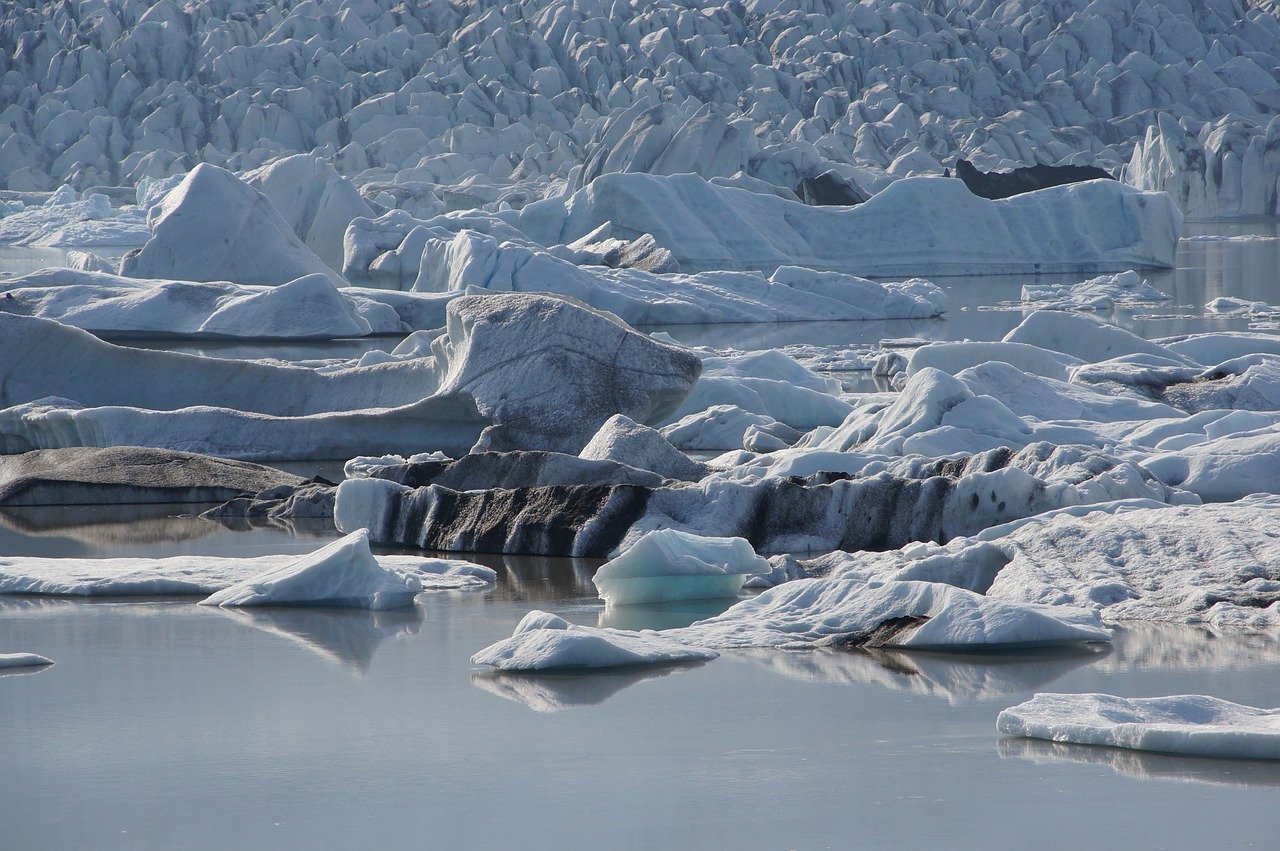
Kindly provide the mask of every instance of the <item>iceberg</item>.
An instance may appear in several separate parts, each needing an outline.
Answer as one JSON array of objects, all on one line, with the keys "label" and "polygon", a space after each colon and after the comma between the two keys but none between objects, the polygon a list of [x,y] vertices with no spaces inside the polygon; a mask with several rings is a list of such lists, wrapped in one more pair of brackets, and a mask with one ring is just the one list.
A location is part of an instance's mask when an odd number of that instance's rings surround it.
[{"label": "iceberg", "polygon": [[1148,698],[1126,698],[1103,694],[1074,694],[1038,693],[1029,701],[1001,711],[997,720],[997,730],[1005,735],[1074,743],[1226,759],[1280,759],[1280,709],[1259,709],[1204,695],[1182,695]]},{"label": "iceberg", "polygon": [[131,277],[278,285],[312,274],[322,275],[337,287],[347,283],[304,244],[268,198],[227,170],[202,162],[147,212],[151,236],[141,248],[126,255],[120,266],[121,273]]},{"label": "iceberg", "polygon": [[521,671],[605,668],[648,665],[667,665],[709,660],[718,657],[716,652],[670,639],[659,633],[641,633],[572,624],[550,613],[534,610],[522,619],[510,638],[498,642],[476,653],[471,659],[472,664],[489,666],[502,671]]},{"label": "iceberg", "polygon": [[419,576],[402,572],[380,564],[370,550],[367,530],[359,530],[307,555],[249,578],[216,592],[202,601],[201,605],[225,607],[274,606],[325,606],[379,610],[395,609],[412,605],[417,594],[425,590]]},{"label": "iceberg", "polygon": [[518,226],[544,245],[574,240],[611,221],[616,235],[651,234],[659,246],[669,249],[683,269],[743,269],[798,265],[815,269],[857,268],[862,274],[879,276],[1113,270],[1173,266],[1182,216],[1166,194],[1143,192],[1110,179],[1047,188],[996,202],[973,195],[960,180],[913,176],[896,181],[857,207],[812,207],[778,197],[714,184],[692,173],[669,176],[615,173],[603,175],[567,199],[551,199],[522,209]]},{"label": "iceberg", "polygon": [[715,648],[756,647],[799,649],[827,646],[929,648],[1021,647],[1111,640],[1111,631],[1102,625],[1095,613],[1073,608],[1012,603],[935,582],[865,580],[861,578],[816,578],[791,581],[741,602],[720,615],[683,628],[662,633],[673,639]]},{"label": "iceberg", "polygon": [[0,506],[100,505],[221,502],[246,493],[255,493],[273,488],[301,486],[303,478],[270,467],[186,453],[137,447],[115,447],[38,450],[18,455],[0,456]]},{"label": "iceberg", "polygon": [[8,280],[7,298],[0,302],[0,311],[55,320],[102,336],[275,340],[325,340],[399,333],[406,327],[394,307],[374,299],[346,295],[323,276],[314,274],[272,287],[248,286],[222,282],[152,281],[101,273],[66,270],[46,270]]},{"label": "iceberg", "polygon": [[748,542],[741,538],[722,538],[704,537],[671,529],[661,529],[644,534],[617,556],[597,570],[593,581],[601,596],[609,606],[672,602],[737,596],[747,576],[770,574],[773,569],[767,560],[757,555]]}]

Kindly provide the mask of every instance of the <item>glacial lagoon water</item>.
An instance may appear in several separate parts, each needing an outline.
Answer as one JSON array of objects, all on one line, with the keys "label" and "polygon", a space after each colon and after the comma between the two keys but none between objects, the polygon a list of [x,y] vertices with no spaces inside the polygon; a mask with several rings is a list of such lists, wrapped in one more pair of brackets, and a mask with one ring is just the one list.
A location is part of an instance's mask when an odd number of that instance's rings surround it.
[{"label": "glacial lagoon water", "polygon": [[[0,676],[0,822],[4,847],[488,847],[521,846],[811,848],[1272,847],[1279,823],[1280,767],[1003,739],[993,729],[997,713],[1039,691],[1097,691],[1129,696],[1201,692],[1257,706],[1280,706],[1280,636],[1214,635],[1199,629],[1155,626],[1121,631],[1111,650],[1069,655],[999,656],[842,652],[730,652],[708,665],[580,676],[493,676],[471,669],[470,654],[504,636],[531,607],[548,609],[580,623],[665,629],[716,613],[705,605],[605,613],[589,582],[596,562],[474,555],[500,573],[492,590],[427,595],[415,611],[384,613],[288,610],[230,613],[196,607],[191,600],[70,601],[0,598],[0,651],[40,652],[57,663],[41,672]],[[0,555],[105,556],[305,552],[334,532],[324,526],[229,528],[195,517],[190,506],[0,511]],[[1189,224],[1192,236],[1271,238],[1185,240],[1177,270],[1147,276],[1175,299],[1116,319],[1148,336],[1248,327],[1244,319],[1206,314],[1201,305],[1220,295],[1280,303],[1280,223]],[[872,344],[884,337],[997,339],[1022,318],[1022,311],[983,309],[1016,298],[1024,278],[941,279],[954,298],[948,319],[917,323],[853,323],[665,329],[687,342],[755,349],[795,343]],[[223,345],[182,347],[217,356],[344,357],[394,339],[298,349]],[[19,273],[45,261],[0,250],[0,271]]]}]

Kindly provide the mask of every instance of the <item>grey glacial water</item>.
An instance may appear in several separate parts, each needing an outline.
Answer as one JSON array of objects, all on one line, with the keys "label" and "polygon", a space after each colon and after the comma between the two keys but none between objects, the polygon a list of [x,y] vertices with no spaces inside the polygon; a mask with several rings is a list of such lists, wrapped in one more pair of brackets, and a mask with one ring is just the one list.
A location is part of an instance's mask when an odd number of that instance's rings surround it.
[{"label": "grey glacial water", "polygon": [[[545,847],[847,847],[946,848],[1271,846],[1280,823],[1275,804],[1280,765],[1192,759],[1003,739],[994,730],[996,713],[1040,690],[1099,691],[1128,696],[1200,692],[1259,706],[1280,706],[1280,638],[1164,627],[1120,631],[1112,650],[1070,655],[1010,656],[824,652],[736,652],[703,666],[577,676],[494,676],[471,669],[469,655],[504,636],[530,608],[546,608],[577,622],[634,628],[678,626],[716,612],[704,606],[605,613],[590,584],[594,561],[475,556],[500,572],[498,585],[488,591],[428,595],[414,611],[385,613],[283,610],[236,614],[196,607],[191,600],[79,601],[0,598],[0,651],[39,652],[57,663],[41,672],[0,676],[0,822],[4,847]],[[0,511],[0,555],[70,556],[256,554],[313,550],[332,529],[230,529],[191,516],[192,507],[158,507]],[[1147,276],[1175,300],[1116,318],[1146,336],[1246,327],[1242,319],[1204,314],[1202,304],[1220,295],[1280,303],[1280,241],[1184,241],[1177,270]],[[946,320],[915,323],[843,323],[667,329],[681,340],[750,349],[799,342],[857,345],[895,336],[996,339],[1020,320],[1022,311],[979,309],[1016,298],[1024,278],[943,279],[954,301]],[[220,356],[351,356],[363,343],[290,350],[245,346],[200,349]],[[1280,235],[1280,224],[1190,224],[1191,235]],[[45,258],[0,250],[0,271],[24,272]]]}]

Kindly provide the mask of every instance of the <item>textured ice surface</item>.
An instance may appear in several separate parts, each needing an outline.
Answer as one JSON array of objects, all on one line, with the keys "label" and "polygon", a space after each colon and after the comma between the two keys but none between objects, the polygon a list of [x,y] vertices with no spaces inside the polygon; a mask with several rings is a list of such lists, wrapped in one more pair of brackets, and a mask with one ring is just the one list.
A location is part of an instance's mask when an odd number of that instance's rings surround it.
[{"label": "textured ice surface", "polygon": [[963,589],[932,582],[896,581],[869,581],[859,578],[824,578],[794,580],[737,604],[721,615],[663,634],[673,638],[712,647],[768,647],[798,649],[819,646],[892,646],[922,648],[1044,645],[1109,640],[1111,631],[1102,626],[1096,614],[1079,609],[1018,604],[990,598]]},{"label": "textured ice surface", "polygon": [[325,606],[379,610],[393,609],[413,605],[414,597],[425,588],[419,576],[380,564],[370,550],[367,530],[359,530],[308,554],[222,589],[202,601],[202,605],[233,607],[284,605]]},{"label": "textured ice surface", "polygon": [[1022,286],[1021,301],[1033,303],[1042,308],[1065,310],[1110,310],[1119,305],[1129,305],[1169,300],[1171,297],[1147,283],[1136,271],[1130,270],[1119,274],[1099,276],[1077,284],[1030,284]]},{"label": "textured ice surface", "polygon": [[546,612],[534,610],[523,618],[510,638],[498,642],[472,655],[472,663],[506,671],[522,671],[612,667],[669,664],[708,660],[718,656],[715,652],[668,638],[661,634],[589,627],[573,624]]},{"label": "textured ice surface", "polygon": [[608,605],[626,605],[670,602],[736,596],[747,576],[771,573],[771,568],[767,560],[757,555],[745,539],[704,537],[671,529],[651,531],[640,537],[620,554],[598,569],[592,581]]},{"label": "textured ice surface", "polygon": [[997,730],[1002,734],[1063,742],[1205,757],[1244,759],[1280,759],[1280,709],[1259,709],[1204,695],[1183,695],[1148,698],[1127,698],[1104,694],[1073,694],[1039,693],[1026,702],[1002,711],[997,720]]}]

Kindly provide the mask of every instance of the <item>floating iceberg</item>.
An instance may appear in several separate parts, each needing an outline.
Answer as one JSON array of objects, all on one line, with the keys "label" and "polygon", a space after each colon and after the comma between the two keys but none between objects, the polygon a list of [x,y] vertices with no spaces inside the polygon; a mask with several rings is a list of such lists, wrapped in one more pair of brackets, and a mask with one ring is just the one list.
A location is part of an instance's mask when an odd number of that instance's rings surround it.
[{"label": "floating iceberg", "polygon": [[233,607],[291,605],[388,610],[412,605],[417,594],[424,590],[420,577],[381,565],[370,550],[367,530],[358,530],[314,552],[220,590],[202,601],[201,605]]},{"label": "floating iceberg", "polygon": [[829,460],[855,461],[860,475],[818,472],[808,476],[766,475],[769,467],[753,462],[696,483],[647,487],[635,484],[585,484],[459,492],[436,484],[414,488],[372,479],[347,480],[338,487],[334,520],[340,529],[370,528],[372,540],[446,551],[477,551],[603,557],[642,533],[657,528],[674,528],[710,537],[745,537],[759,553],[885,550],[917,541],[942,541],[1057,508],[1131,498],[1165,501],[1189,497],[1172,490],[1136,465],[1093,450],[1040,443],[1015,453],[1005,449],[946,459],[910,457],[896,465],[888,458],[826,451],[815,465],[819,471],[832,470]]},{"label": "floating iceberg", "polygon": [[772,569],[767,560],[757,555],[748,542],[741,538],[716,538],[699,536],[672,529],[662,529],[643,534],[619,555],[598,569],[593,581],[607,605],[626,605],[670,602],[737,596],[747,576],[771,573]]},{"label": "floating iceberg", "polygon": [[670,639],[658,633],[642,633],[575,625],[549,613],[535,610],[526,615],[517,626],[512,636],[478,652],[471,658],[472,664],[489,666],[502,671],[521,671],[594,668],[685,663],[716,658],[715,652]]},{"label": "floating iceberg", "polygon": [[904,581],[869,581],[859,578],[821,578],[794,580],[739,603],[722,614],[684,628],[663,632],[673,639],[715,648],[752,647],[799,649],[822,646],[931,648],[1018,647],[1110,640],[1111,634],[1092,612],[1079,609],[1011,603],[939,583]]},{"label": "floating iceberg", "polygon": [[1280,759],[1280,709],[1259,709],[1203,695],[1185,695],[1149,698],[1126,698],[1103,694],[1071,694],[1039,693],[1026,702],[1002,711],[997,720],[997,730],[1005,735],[1193,756],[1235,759]]}]

